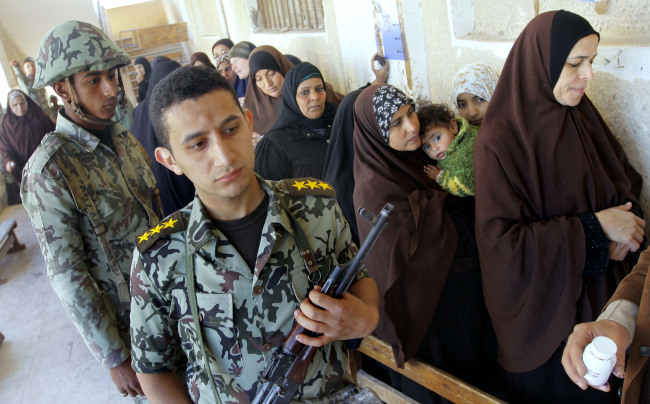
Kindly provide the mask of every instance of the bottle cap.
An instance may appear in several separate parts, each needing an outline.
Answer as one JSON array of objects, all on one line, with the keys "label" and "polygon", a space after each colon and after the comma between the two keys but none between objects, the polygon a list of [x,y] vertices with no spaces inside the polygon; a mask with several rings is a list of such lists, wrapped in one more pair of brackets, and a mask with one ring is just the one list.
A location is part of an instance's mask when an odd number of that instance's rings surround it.
[{"label": "bottle cap", "polygon": [[597,336],[592,342],[592,353],[597,357],[601,359],[606,360],[613,358],[616,354],[617,350],[617,347],[613,340],[607,337],[601,336]]}]

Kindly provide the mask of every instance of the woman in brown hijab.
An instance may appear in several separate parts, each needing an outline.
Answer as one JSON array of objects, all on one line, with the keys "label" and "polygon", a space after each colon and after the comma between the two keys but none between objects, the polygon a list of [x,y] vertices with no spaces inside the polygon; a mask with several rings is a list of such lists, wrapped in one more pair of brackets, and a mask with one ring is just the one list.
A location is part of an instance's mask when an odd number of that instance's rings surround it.
[{"label": "woman in brown hijab", "polygon": [[22,171],[30,156],[34,152],[46,133],[53,131],[55,127],[54,123],[47,117],[40,107],[20,90],[13,90],[9,92],[7,102],[8,106],[7,112],[2,121],[0,132],[0,150],[5,170],[11,174],[19,185],[22,177]]},{"label": "woman in brown hijab", "polygon": [[[488,391],[495,392],[498,386],[486,379],[495,375],[495,344],[493,336],[490,350],[490,327],[483,301],[476,245],[473,232],[474,218],[473,197],[459,198],[448,194],[433,180],[428,178],[423,171],[428,159],[420,147],[419,124],[412,100],[391,85],[371,85],[360,94],[354,106],[354,205],[378,213],[386,202],[394,205],[389,221],[366,261],[366,266],[378,285],[381,297],[380,323],[374,334],[391,345],[397,362],[401,367],[409,358],[417,357]],[[415,383],[391,374],[392,383],[420,403],[446,402]],[[364,220],[358,220],[359,237],[363,242],[371,228]]]},{"label": "woman in brown hijab", "polygon": [[628,271],[643,238],[643,226],[638,201],[643,180],[631,166],[621,146],[584,92],[587,82],[593,78],[591,64],[596,55],[599,37],[587,21],[575,14],[561,10],[544,13],[534,18],[523,31],[512,48],[487,111],[475,145],[476,229],[485,298],[497,336],[499,361],[508,373],[508,382],[513,402],[530,403],[545,402],[564,403],[616,401],[615,388],[609,396],[594,390],[583,392],[564,374],[560,361],[565,340],[576,323],[595,319],[620,280]]}]

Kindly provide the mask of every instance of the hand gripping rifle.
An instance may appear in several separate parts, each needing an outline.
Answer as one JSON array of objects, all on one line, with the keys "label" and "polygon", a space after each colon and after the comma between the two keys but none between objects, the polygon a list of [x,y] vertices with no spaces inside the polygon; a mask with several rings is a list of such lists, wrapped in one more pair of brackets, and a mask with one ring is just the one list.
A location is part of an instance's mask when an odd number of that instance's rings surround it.
[{"label": "hand gripping rifle", "polygon": [[[262,385],[252,402],[254,404],[278,404],[289,403],[306,377],[308,367],[318,348],[300,343],[295,339],[297,335],[302,333],[312,336],[320,335],[312,332],[301,326],[296,322],[283,343],[274,353],[271,361],[267,366],[260,377]],[[363,208],[358,209],[359,214],[371,224],[371,230],[354,258],[346,264],[337,266],[330,274],[322,287],[320,292],[340,300],[345,294],[355,279],[365,259],[387,223],[387,217],[393,208],[393,204],[387,203],[379,214],[375,215]]]}]

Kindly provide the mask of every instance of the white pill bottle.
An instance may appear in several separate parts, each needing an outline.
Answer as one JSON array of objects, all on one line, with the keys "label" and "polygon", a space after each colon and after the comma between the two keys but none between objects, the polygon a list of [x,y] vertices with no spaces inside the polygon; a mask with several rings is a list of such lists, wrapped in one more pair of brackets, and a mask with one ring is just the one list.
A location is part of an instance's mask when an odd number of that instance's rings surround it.
[{"label": "white pill bottle", "polygon": [[598,336],[585,348],[582,359],[587,369],[587,372],[584,377],[588,384],[594,386],[600,386],[606,383],[616,363],[616,357],[617,347],[613,340],[607,337],[602,336]]}]

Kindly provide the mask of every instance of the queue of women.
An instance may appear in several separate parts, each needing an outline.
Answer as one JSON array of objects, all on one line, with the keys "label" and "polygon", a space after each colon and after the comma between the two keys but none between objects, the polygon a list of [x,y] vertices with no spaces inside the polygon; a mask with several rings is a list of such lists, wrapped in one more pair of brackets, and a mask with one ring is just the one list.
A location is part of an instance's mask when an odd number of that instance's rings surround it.
[{"label": "queue of women", "polygon": [[[343,97],[332,89],[317,67],[267,46],[221,40],[213,46],[214,65],[204,53],[192,55],[191,63],[215,69],[230,81],[244,107],[254,112],[256,172],[266,179],[314,177],[331,182],[357,242],[364,240],[371,227],[364,221],[356,221],[354,206],[378,212],[386,202],[394,205],[390,220],[365,264],[380,288],[381,316],[375,334],[391,345],[398,366],[414,357],[434,365],[510,403],[618,403],[617,387],[622,384],[615,376],[600,391],[568,378],[560,358],[575,324],[597,319],[618,285],[635,264],[643,241],[645,224],[639,203],[642,180],[584,90],[594,75],[591,64],[596,56],[600,36],[583,17],[562,10],[535,16],[516,40],[500,75],[488,66],[476,63],[463,67],[451,85],[458,116],[444,105],[427,103],[418,106],[400,89],[386,84],[387,66],[375,72],[377,80]],[[16,89],[8,97],[9,107],[0,131],[0,150],[7,171],[18,174],[40,140],[54,125],[33,101]],[[194,194],[191,184],[163,170],[155,170],[166,214],[182,207]],[[371,370],[410,397],[424,403],[447,401],[397,373],[377,365]],[[132,131],[150,154],[158,145],[149,117],[145,94],[134,113]],[[145,93],[151,93],[156,83],[180,65],[161,58],[142,70]],[[636,402],[641,387],[625,383],[623,401]]]}]

